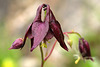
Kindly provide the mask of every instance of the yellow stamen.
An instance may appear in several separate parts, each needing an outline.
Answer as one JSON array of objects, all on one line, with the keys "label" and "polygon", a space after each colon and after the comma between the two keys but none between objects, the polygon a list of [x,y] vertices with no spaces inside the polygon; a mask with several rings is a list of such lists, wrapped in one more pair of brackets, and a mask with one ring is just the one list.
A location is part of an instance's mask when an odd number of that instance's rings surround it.
[{"label": "yellow stamen", "polygon": [[51,43],[49,41],[46,42]]},{"label": "yellow stamen", "polygon": [[75,64],[79,64],[78,63],[80,59],[80,57],[78,57],[78,58],[75,62]]},{"label": "yellow stamen", "polygon": [[47,48],[47,45],[44,43],[42,43],[41,48],[42,46],[46,48]]}]

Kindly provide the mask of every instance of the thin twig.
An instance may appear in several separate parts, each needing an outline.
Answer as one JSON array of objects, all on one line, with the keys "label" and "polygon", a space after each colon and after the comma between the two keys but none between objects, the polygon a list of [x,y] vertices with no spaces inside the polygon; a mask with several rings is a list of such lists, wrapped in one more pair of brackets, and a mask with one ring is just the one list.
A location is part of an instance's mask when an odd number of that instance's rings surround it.
[{"label": "thin twig", "polygon": [[51,55],[57,42],[57,39],[52,47],[52,48],[50,52],[47,57],[45,57],[44,61],[46,61]]},{"label": "thin twig", "polygon": [[65,33],[72,34],[76,34],[81,38],[83,37],[77,32],[67,32]]},{"label": "thin twig", "polygon": [[43,50],[41,45],[40,43],[40,47],[41,57],[42,61],[41,62],[41,67],[43,67],[44,63],[44,59]]}]

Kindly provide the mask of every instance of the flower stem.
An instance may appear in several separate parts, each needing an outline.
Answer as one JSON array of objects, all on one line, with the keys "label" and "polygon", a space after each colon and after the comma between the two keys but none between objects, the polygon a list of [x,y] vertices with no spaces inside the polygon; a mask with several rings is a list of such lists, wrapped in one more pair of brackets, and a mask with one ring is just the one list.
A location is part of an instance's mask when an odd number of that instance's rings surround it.
[{"label": "flower stem", "polygon": [[64,32],[64,34],[75,34],[79,36],[81,39],[82,37],[79,33],[75,32]]},{"label": "flower stem", "polygon": [[43,67],[45,61],[44,60],[43,50],[41,45],[40,43],[40,47],[41,57],[42,61],[41,62],[41,67]]},{"label": "flower stem", "polygon": [[51,55],[57,42],[57,39],[52,47],[52,48],[50,52],[47,57],[45,57],[44,61],[46,61]]},{"label": "flower stem", "polygon": [[68,38],[69,40],[69,36],[67,32],[62,33],[65,34]]}]

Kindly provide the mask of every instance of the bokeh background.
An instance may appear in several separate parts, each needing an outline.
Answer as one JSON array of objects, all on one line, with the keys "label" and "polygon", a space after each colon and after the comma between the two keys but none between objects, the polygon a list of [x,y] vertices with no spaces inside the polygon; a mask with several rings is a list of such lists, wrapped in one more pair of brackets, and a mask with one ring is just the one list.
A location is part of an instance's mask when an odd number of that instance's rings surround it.
[{"label": "bokeh background", "polygon": [[[78,64],[75,64],[74,61],[77,60],[73,56],[78,53],[74,51],[71,51],[67,52],[60,47],[59,44],[57,44],[52,54],[45,64],[44,67],[100,67],[100,0],[0,0],[0,67],[40,67],[41,61],[41,59],[39,47],[38,47],[32,52],[30,52],[30,40],[28,39],[25,46],[22,50],[8,50],[8,49],[16,38],[24,37],[24,35],[28,25],[33,21],[36,14],[36,9],[37,11],[38,6],[44,3],[49,4],[57,19],[60,23],[64,32],[67,32],[73,30],[80,33],[90,44],[92,57],[94,58],[94,62],[90,61],[91,60],[86,61],[80,60]],[[75,35],[70,35],[72,38],[74,43],[73,44],[77,46],[78,44],[78,37]],[[50,50],[52,45],[54,42],[54,40],[50,40],[51,43],[49,44],[47,49],[44,49],[44,53],[45,52]],[[67,41],[67,37],[65,40]]]}]

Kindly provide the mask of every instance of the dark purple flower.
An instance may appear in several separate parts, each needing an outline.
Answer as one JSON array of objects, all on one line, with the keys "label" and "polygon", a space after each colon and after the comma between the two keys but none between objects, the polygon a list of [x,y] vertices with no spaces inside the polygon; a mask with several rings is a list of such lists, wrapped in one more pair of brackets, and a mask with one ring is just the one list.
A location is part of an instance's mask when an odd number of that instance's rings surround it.
[{"label": "dark purple flower", "polygon": [[12,45],[9,49],[20,49],[21,48],[23,43],[23,39],[21,38],[19,38],[15,40]]},{"label": "dark purple flower", "polygon": [[93,61],[93,59],[92,59],[90,50],[89,43],[85,40],[83,39],[85,38],[80,38],[79,41],[79,50],[83,58],[92,60]]},{"label": "dark purple flower", "polygon": [[[61,29],[61,27],[59,23],[55,18],[51,10],[50,9],[49,5],[43,4],[42,5],[38,7],[35,19],[34,20],[32,23],[32,24],[29,25],[24,37],[23,43],[21,47],[19,48],[23,48],[23,47],[25,44],[27,37],[31,40],[31,51],[33,51],[43,40],[45,42],[50,39],[54,36],[58,41],[60,43],[61,47],[68,51],[68,49],[64,41],[64,37],[63,33]],[[41,15],[42,9],[43,7],[46,11],[46,16],[43,22],[41,19]]]}]

